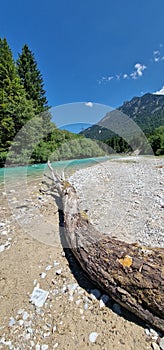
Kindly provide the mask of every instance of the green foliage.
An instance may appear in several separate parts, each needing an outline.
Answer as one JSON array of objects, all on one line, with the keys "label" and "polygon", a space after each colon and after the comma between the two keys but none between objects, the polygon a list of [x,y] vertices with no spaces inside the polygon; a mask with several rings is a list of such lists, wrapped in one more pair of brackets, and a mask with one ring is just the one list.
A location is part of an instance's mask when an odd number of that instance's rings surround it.
[{"label": "green foliage", "polygon": [[3,164],[5,158],[4,154],[5,155],[12,141],[16,134],[24,124],[24,123],[30,119],[34,116],[34,110],[33,103],[27,100],[25,91],[22,85],[19,77],[17,73],[16,67],[12,55],[12,53],[7,43],[6,39],[0,39],[0,137],[1,151],[4,155],[0,157],[0,164]]},{"label": "green foliage", "polygon": [[84,138],[85,137],[78,137],[78,138],[62,143],[60,147],[57,148],[55,152],[52,153],[50,157],[51,161],[67,160],[72,159],[90,158],[95,157],[103,156],[106,154],[103,147],[99,142]]},{"label": "green foliage", "polygon": [[47,100],[45,94],[43,79],[41,73],[38,68],[37,65],[34,55],[27,45],[24,45],[22,49],[22,53],[18,55],[20,56],[19,57],[17,61],[17,65],[18,73],[24,88],[26,92],[26,96],[28,100],[32,100],[34,104],[36,113],[44,112],[47,108]]},{"label": "green foliage", "polygon": [[164,155],[164,127],[163,125],[158,128],[154,130],[156,131],[151,135],[148,137],[150,138],[148,138],[155,155]]}]

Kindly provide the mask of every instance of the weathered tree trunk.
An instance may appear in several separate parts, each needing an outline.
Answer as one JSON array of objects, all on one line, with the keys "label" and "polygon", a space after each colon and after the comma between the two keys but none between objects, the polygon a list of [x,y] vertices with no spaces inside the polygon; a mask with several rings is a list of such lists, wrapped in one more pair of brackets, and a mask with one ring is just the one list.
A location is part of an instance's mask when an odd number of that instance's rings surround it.
[{"label": "weathered tree trunk", "polygon": [[79,211],[77,200],[76,192],[70,183],[63,180],[55,176],[49,163],[58,192],[62,198],[66,240],[80,264],[90,277],[94,281],[108,294],[116,301],[142,319],[163,331],[164,331],[164,249],[160,248],[154,248],[144,247],[137,244],[129,244],[104,235],[97,231],[94,226],[90,223],[89,219],[85,213]]}]

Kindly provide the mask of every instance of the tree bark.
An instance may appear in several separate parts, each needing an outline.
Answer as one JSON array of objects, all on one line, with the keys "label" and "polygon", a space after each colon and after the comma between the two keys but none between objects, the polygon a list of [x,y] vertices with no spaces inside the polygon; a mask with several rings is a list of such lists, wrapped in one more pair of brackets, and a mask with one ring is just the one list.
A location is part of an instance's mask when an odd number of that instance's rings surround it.
[{"label": "tree bark", "polygon": [[94,281],[108,294],[121,305],[142,319],[164,332],[164,248],[155,248],[143,247],[136,243],[130,244],[124,242],[102,234],[92,225],[85,213],[79,211],[76,192],[70,183],[61,179],[54,174],[50,164],[49,164],[56,187],[62,199],[64,218],[65,236],[69,246],[82,267],[90,277]]}]

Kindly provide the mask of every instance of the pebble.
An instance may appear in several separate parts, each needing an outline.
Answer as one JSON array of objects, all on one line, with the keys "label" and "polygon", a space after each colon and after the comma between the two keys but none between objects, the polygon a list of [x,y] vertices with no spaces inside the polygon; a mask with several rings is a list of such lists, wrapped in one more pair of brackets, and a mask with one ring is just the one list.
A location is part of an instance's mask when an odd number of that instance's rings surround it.
[{"label": "pebble", "polygon": [[159,345],[161,349],[162,350],[164,350],[164,338],[163,336],[160,340]]},{"label": "pebble", "polygon": [[44,272],[43,271],[40,275],[43,280],[45,278],[47,274]]},{"label": "pebble", "polygon": [[29,315],[26,311],[24,312],[23,312],[22,316],[24,321],[27,320],[28,316],[29,318]]},{"label": "pebble", "polygon": [[92,343],[94,343],[96,340],[98,336],[98,333],[97,332],[94,332],[90,333],[89,337],[89,341]]},{"label": "pebble", "polygon": [[150,334],[149,328],[148,330],[147,328],[144,330],[146,335],[149,336]]},{"label": "pebble", "polygon": [[3,244],[1,245],[0,246],[0,253],[4,251],[5,249],[5,245]]},{"label": "pebble", "polygon": [[160,349],[157,343],[153,342],[151,345],[153,350],[160,350]]},{"label": "pebble", "polygon": [[60,269],[56,271],[56,275],[60,275],[62,273],[62,269]]},{"label": "pebble", "polygon": [[101,296],[99,304],[101,309],[102,308],[105,307],[105,306],[109,300],[109,296],[104,294],[104,295]]},{"label": "pebble", "polygon": [[16,322],[14,318],[12,316],[9,321],[9,327],[13,327],[11,326],[15,325]]},{"label": "pebble", "polygon": [[45,270],[48,271],[52,268],[52,265],[48,265]]},{"label": "pebble", "polygon": [[1,222],[0,223],[0,228],[4,227],[5,225],[5,223]]}]

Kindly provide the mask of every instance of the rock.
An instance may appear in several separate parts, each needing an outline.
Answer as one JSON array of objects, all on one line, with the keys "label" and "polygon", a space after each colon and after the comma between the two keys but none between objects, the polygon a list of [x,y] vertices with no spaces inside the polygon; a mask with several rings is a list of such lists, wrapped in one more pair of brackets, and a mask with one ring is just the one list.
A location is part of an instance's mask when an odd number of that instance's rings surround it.
[{"label": "rock", "polygon": [[35,347],[35,350],[40,350],[40,345],[38,343]]},{"label": "rock", "polygon": [[94,343],[96,340],[98,336],[98,333],[97,332],[94,332],[90,333],[89,337],[89,341],[92,343]]},{"label": "rock", "polygon": [[24,321],[27,320],[27,317],[28,319],[29,315],[26,311],[22,313],[22,316]]},{"label": "rock", "polygon": [[159,345],[161,349],[162,350],[164,350],[164,338],[163,336],[160,340]]},{"label": "rock", "polygon": [[57,329],[56,324],[53,328],[53,333],[56,332]]},{"label": "rock", "polygon": [[56,271],[56,275],[60,275],[62,271],[62,269],[60,269]]},{"label": "rock", "polygon": [[104,294],[104,295],[101,296],[99,306],[100,304],[100,308],[102,308],[106,305],[109,300],[109,296]]},{"label": "rock", "polygon": [[9,327],[13,327],[11,326],[15,325],[16,322],[14,318],[12,316],[9,321]]},{"label": "rock", "polygon": [[90,296],[92,299],[93,300],[99,299],[101,295],[101,292],[97,289],[92,289],[94,290],[90,290],[90,294],[91,292]]},{"label": "rock", "polygon": [[40,275],[43,280],[46,276],[46,273],[44,272],[43,271]]},{"label": "rock", "polygon": [[0,223],[0,228],[4,227],[5,225],[5,223],[1,222]]},{"label": "rock", "polygon": [[144,330],[146,335],[149,336],[150,334],[149,328],[148,330],[147,328]]},{"label": "rock", "polygon": [[72,295],[76,289],[77,289],[78,285],[77,283],[72,283],[74,284],[69,284],[67,287],[70,295]]},{"label": "rock", "polygon": [[155,330],[151,328],[150,331],[150,336],[151,336],[153,340],[157,340],[159,336],[159,335]]},{"label": "rock", "polygon": [[160,350],[159,345],[158,347],[157,343],[153,342],[151,345],[153,350]]},{"label": "rock", "polygon": [[5,245],[3,244],[1,245],[0,246],[0,253],[4,251],[5,249]]},{"label": "rock", "polygon": [[58,262],[54,261],[53,264],[54,267],[58,266],[60,264]]},{"label": "rock", "polygon": [[48,271],[52,268],[52,265],[48,265],[45,270]]},{"label": "rock", "polygon": [[113,310],[116,314],[121,315],[122,312],[121,309],[120,305],[116,303],[114,303],[113,306]]},{"label": "rock", "polygon": [[43,344],[42,346],[41,344],[41,350],[47,350],[48,349],[48,345],[47,344]]}]

